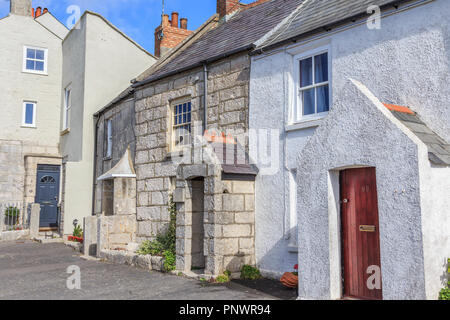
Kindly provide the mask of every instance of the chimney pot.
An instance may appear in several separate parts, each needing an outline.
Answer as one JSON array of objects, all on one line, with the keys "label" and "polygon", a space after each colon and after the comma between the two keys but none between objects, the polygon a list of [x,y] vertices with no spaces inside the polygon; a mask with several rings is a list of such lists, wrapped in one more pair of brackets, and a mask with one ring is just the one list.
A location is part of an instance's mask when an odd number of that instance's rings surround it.
[{"label": "chimney pot", "polygon": [[34,19],[35,15],[35,9],[33,8],[31,8],[31,15]]},{"label": "chimney pot", "polygon": [[44,8],[43,13],[47,13],[48,11],[48,9],[46,8]]},{"label": "chimney pot", "polygon": [[181,18],[180,21],[180,28],[183,29],[187,30],[187,26],[188,20],[187,18]]},{"label": "chimney pot", "polygon": [[41,15],[42,9],[41,7],[37,7],[36,9],[35,16],[37,18]]},{"label": "chimney pot", "polygon": [[170,24],[169,21],[169,16],[168,14],[164,14],[163,19],[163,26],[168,26]]},{"label": "chimney pot", "polygon": [[178,28],[178,22],[179,14],[176,12],[172,12],[172,19],[171,21],[172,27],[177,28]]}]

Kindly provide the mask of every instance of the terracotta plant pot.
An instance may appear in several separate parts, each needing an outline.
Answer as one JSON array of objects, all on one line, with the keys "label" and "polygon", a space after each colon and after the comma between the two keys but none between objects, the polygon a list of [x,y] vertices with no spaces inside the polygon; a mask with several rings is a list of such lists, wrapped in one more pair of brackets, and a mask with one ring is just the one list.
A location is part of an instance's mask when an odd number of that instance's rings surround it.
[{"label": "terracotta plant pot", "polygon": [[298,276],[293,274],[292,272],[287,272],[285,273],[284,273],[280,280],[281,283],[285,286],[289,288],[297,288],[298,286]]}]

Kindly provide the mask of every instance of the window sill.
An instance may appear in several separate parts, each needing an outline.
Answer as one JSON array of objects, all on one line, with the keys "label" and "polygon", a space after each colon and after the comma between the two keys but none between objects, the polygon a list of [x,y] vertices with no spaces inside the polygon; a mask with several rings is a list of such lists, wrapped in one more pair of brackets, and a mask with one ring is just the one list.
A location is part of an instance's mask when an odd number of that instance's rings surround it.
[{"label": "window sill", "polygon": [[64,129],[64,130],[60,132],[60,136],[63,136],[69,133],[70,132],[70,128],[66,128],[68,129]]},{"label": "window sill", "polygon": [[288,252],[293,253],[298,253],[298,246],[292,245],[294,244],[289,244],[288,247]]},{"label": "window sill", "polygon": [[112,160],[112,157],[110,156],[105,156],[107,157],[103,157],[103,161],[108,161]]},{"label": "window sill", "polygon": [[48,76],[48,73],[46,72],[41,72],[29,70],[23,70],[22,73],[31,74],[44,76]]},{"label": "window sill", "polygon": [[32,129],[37,129],[37,126],[33,125],[21,125],[21,128]]},{"label": "window sill", "polygon": [[291,124],[286,125],[285,130],[287,132],[300,130],[310,128],[318,127],[321,123],[323,121],[324,117],[320,117],[320,118],[311,119]]}]

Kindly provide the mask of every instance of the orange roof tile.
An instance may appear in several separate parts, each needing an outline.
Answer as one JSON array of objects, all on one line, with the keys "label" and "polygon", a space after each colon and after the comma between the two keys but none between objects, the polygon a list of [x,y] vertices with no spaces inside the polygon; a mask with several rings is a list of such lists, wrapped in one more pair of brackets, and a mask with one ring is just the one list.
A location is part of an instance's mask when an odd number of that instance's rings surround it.
[{"label": "orange roof tile", "polygon": [[393,111],[399,112],[401,113],[414,114],[414,112],[407,107],[403,106],[396,105],[384,103],[384,106],[390,110]]}]

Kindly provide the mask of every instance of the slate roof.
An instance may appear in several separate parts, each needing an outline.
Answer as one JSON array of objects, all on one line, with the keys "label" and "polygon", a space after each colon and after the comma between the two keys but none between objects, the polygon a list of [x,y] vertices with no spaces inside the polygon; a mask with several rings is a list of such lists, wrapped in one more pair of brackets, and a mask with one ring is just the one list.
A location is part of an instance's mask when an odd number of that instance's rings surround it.
[{"label": "slate roof", "polygon": [[258,48],[265,48],[309,33],[322,32],[332,26],[344,21],[356,18],[367,16],[367,10],[370,5],[377,5],[382,9],[386,8],[393,5],[408,1],[409,0],[316,0],[305,0],[291,15],[285,22],[280,24],[277,28],[263,43],[258,45]]},{"label": "slate roof", "polygon": [[251,49],[255,46],[255,42],[277,26],[280,22],[291,14],[304,0],[272,0],[253,7],[245,9],[235,14],[231,19],[208,32],[192,44],[169,63],[158,70],[146,79],[133,85],[134,87],[157,80],[169,75],[184,71],[199,66],[206,61],[210,62],[235,53]]},{"label": "slate roof", "polygon": [[394,109],[388,107],[391,111],[391,113],[409,129],[423,142],[427,145],[429,153],[429,160],[433,163],[439,165],[443,165],[450,166],[450,144],[443,139],[435,133],[421,120],[417,114],[413,112],[409,113],[402,111],[398,111]]}]

